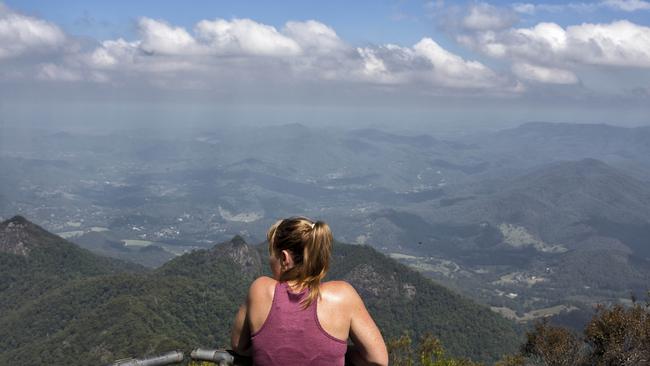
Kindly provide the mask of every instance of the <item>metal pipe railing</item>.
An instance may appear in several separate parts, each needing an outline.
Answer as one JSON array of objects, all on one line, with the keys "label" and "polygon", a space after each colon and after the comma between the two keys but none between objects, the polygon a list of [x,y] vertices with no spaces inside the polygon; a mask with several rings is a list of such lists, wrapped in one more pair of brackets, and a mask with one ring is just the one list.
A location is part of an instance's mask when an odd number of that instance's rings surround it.
[{"label": "metal pipe railing", "polygon": [[[226,350],[198,348],[190,352],[190,359],[196,361],[206,361],[213,362],[219,366],[247,366],[252,364],[251,359],[236,354],[232,351]],[[160,355],[147,358],[131,358],[118,360],[106,366],[163,366],[177,364],[184,360],[184,354],[180,351],[172,351]]]},{"label": "metal pipe railing", "polygon": [[192,360],[203,361],[208,361],[216,363],[219,366],[245,366],[251,364],[250,358],[238,355],[231,351],[226,350],[222,350],[206,349],[198,348],[191,351],[190,357]]},{"label": "metal pipe railing", "polygon": [[179,351],[171,351],[164,354],[148,358],[141,358],[137,359],[133,358],[119,360],[113,363],[107,366],[162,366],[174,364],[178,363],[183,361],[184,357],[183,352]]}]

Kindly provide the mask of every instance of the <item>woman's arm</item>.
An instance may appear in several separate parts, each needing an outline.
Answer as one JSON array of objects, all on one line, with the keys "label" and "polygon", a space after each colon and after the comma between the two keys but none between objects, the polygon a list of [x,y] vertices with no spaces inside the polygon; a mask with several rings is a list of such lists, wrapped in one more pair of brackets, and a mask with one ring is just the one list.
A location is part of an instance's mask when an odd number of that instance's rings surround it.
[{"label": "woman's arm", "polygon": [[249,355],[250,341],[250,331],[247,312],[248,307],[246,303],[243,303],[239,308],[234,320],[231,335],[231,346],[233,351],[241,355],[247,356]]},{"label": "woman's arm", "polygon": [[381,366],[388,365],[388,355],[385,343],[379,330],[366,308],[364,303],[354,288],[348,284],[348,292],[347,296],[350,300],[350,312],[351,316],[350,331],[350,337],[355,345],[350,347],[346,356],[346,360],[356,366],[373,365]]},{"label": "woman's arm", "polygon": [[258,327],[264,322],[269,312],[273,298],[276,281],[268,277],[262,276],[253,281],[249,289],[246,302],[241,305],[235,317],[231,335],[231,346],[233,350],[240,355],[249,356],[251,344],[251,326]]}]

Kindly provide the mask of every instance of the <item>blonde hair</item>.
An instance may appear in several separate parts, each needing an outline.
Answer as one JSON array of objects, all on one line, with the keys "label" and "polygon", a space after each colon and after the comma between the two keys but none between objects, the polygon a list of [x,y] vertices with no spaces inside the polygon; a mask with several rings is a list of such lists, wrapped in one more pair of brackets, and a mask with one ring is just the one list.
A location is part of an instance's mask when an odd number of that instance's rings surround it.
[{"label": "blonde hair", "polygon": [[278,257],[283,250],[289,251],[292,255],[295,266],[281,274],[280,281],[297,281],[297,287],[309,289],[309,295],[301,301],[303,308],[307,308],[319,295],[319,286],[321,281],[325,276],[329,268],[333,239],[330,227],[323,221],[313,221],[304,217],[291,217],[277,222],[268,230],[267,235],[270,255]]}]

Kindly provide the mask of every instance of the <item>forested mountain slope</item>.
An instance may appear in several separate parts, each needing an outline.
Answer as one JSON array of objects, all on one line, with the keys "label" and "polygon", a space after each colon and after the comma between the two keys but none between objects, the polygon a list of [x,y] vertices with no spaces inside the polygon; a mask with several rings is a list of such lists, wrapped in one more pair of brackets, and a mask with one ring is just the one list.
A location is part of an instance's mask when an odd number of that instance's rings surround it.
[{"label": "forested mountain slope", "polygon": [[[200,346],[209,347],[227,346],[231,321],[237,307],[243,299],[251,280],[263,272],[266,265],[260,254],[265,249],[248,245],[239,236],[207,250],[199,250],[179,257],[152,271],[96,256],[46,232],[22,218],[14,218],[3,223],[0,232],[2,271],[0,294],[3,300],[0,318],[0,364],[55,364],[78,365],[102,364],[118,358]],[[452,354],[483,360],[492,360],[514,350],[518,341],[514,325],[483,307],[464,299],[368,247],[336,244],[330,278],[341,278],[350,281],[364,298],[368,307],[387,339],[408,332],[416,337],[425,332],[430,332],[439,337]]]}]

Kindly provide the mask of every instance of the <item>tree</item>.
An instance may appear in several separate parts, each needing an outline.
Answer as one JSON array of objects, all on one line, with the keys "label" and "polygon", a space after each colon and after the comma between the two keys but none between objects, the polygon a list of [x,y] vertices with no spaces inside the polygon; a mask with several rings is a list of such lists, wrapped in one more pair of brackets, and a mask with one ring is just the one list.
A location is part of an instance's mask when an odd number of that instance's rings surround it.
[{"label": "tree", "polygon": [[591,347],[590,361],[596,365],[645,365],[650,364],[650,314],[648,310],[648,303],[644,306],[636,303],[631,307],[625,307],[621,305],[617,305],[610,308],[599,307],[596,314],[585,330],[586,343]]},{"label": "tree", "polygon": [[387,343],[387,347],[389,355],[389,364],[396,366],[413,366],[413,357],[412,342],[410,336],[405,334],[400,337],[396,339],[392,339]]},{"label": "tree", "polygon": [[549,325],[546,318],[542,321],[537,323],[533,331],[527,333],[527,339],[521,350],[521,354],[535,365],[552,366],[572,366],[584,364],[585,355],[584,342],[576,335],[572,332],[564,328]]},{"label": "tree", "polygon": [[404,335],[397,339],[392,340],[388,342],[389,358],[389,364],[399,366],[412,366],[416,365],[425,366],[480,366],[482,365],[467,359],[457,359],[446,356],[445,351],[440,341],[435,337],[430,334],[425,334],[420,340],[417,349],[414,348],[411,339],[408,335]]},{"label": "tree", "polygon": [[526,359],[521,355],[505,355],[500,361],[496,362],[494,366],[526,366]]},{"label": "tree", "polygon": [[584,329],[584,336],[580,337],[572,332],[564,328],[550,325],[546,319],[536,324],[533,330],[527,333],[527,340],[522,346],[519,354],[504,357],[496,366],[579,366],[583,365],[614,366],[650,365],[650,301],[643,305],[633,300],[633,306],[614,305],[610,307],[598,306],[596,313]]}]

